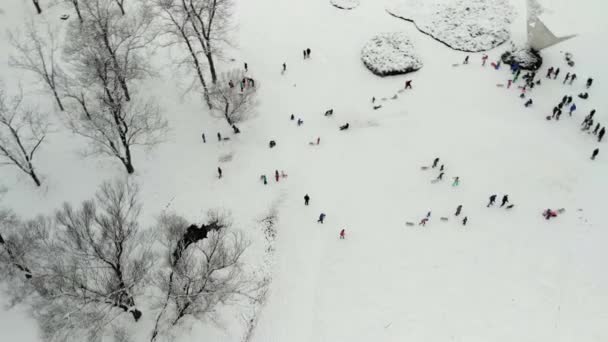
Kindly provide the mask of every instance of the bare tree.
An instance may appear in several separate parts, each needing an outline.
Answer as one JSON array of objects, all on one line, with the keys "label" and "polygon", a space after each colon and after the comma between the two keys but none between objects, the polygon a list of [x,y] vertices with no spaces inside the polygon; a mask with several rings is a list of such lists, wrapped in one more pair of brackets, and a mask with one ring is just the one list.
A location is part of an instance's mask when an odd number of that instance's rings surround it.
[{"label": "bare tree", "polygon": [[[114,325],[116,318],[127,313],[137,322],[143,314],[137,305],[136,297],[143,288],[153,261],[150,249],[152,241],[140,233],[138,221],[141,208],[137,198],[139,187],[127,181],[116,180],[102,185],[93,200],[83,202],[80,207],[75,209],[67,203],[53,217],[42,217],[26,222],[21,222],[9,216],[0,216],[0,231],[3,241],[0,245],[0,270],[5,271],[11,269],[25,274],[25,278],[10,276],[16,286],[11,286],[12,291],[9,295],[13,298],[21,296],[30,289],[33,295],[28,302],[33,305],[33,312],[39,323],[44,339],[52,341],[97,341],[104,331],[111,329],[120,335],[124,335]],[[7,228],[7,221],[13,228]]]},{"label": "bare tree", "polygon": [[133,162],[132,149],[137,146],[150,148],[162,142],[168,129],[167,121],[161,117],[159,108],[151,99],[146,102],[135,101],[127,102],[119,97],[120,92],[114,84],[114,89],[105,96],[96,96],[90,101],[84,93],[69,95],[77,101],[78,109],[70,110],[66,116],[68,127],[75,133],[92,141],[85,153],[92,155],[105,155],[118,158],[125,168],[128,174],[132,174],[135,170]]},{"label": "bare tree", "polygon": [[217,83],[217,75],[215,67],[214,57],[218,52],[216,44],[226,42],[230,28],[230,21],[232,14],[232,0],[177,0],[181,1],[183,10],[190,15],[190,23],[202,50],[207,59],[213,83]]},{"label": "bare tree", "polygon": [[37,14],[41,14],[42,12],[42,10],[39,3],[39,0],[32,0],[33,3],[36,9],[37,13]]},{"label": "bare tree", "polygon": [[224,117],[229,125],[233,125],[245,119],[251,112],[257,103],[256,99],[257,91],[259,84],[252,79],[245,76],[241,70],[236,69],[221,76],[220,81],[213,86],[210,92],[211,102],[217,113]]},{"label": "bare tree", "polygon": [[124,94],[125,101],[131,101],[129,82],[139,79],[150,74],[150,68],[148,60],[144,56],[145,50],[156,37],[156,31],[152,29],[153,17],[149,7],[143,2],[131,16],[124,16],[117,12],[112,0],[91,0],[82,2],[84,21],[82,25],[70,25],[68,35],[69,43],[65,50],[67,56],[81,80],[88,84],[100,75],[95,68],[101,66],[108,69],[107,73],[117,80]]},{"label": "bare tree", "polygon": [[[131,175],[134,171],[132,156],[132,147],[137,146],[151,147],[161,142],[168,128],[166,120],[161,117],[159,107],[151,100],[140,99],[130,102],[131,94],[127,85],[130,81],[141,78],[148,73],[149,68],[140,51],[152,41],[145,31],[149,28],[150,14],[143,14],[147,19],[135,18],[132,22],[116,16],[108,6],[108,0],[92,0],[107,7],[105,11],[86,2],[86,19],[84,25],[73,25],[70,29],[71,43],[65,49],[72,62],[67,95],[75,105],[71,107],[66,116],[67,122],[72,131],[91,140],[92,144],[87,152],[91,154],[103,154],[118,158]],[[117,34],[107,34],[111,31]]]},{"label": "bare tree", "polygon": [[7,96],[4,91],[0,88],[0,165],[10,165],[15,166],[22,171],[30,176],[37,186],[41,186],[41,182],[35,170],[33,163],[36,152],[43,142],[48,131],[48,126],[40,114],[34,110],[22,108],[22,102],[23,98],[22,93],[10,99]]},{"label": "bare tree", "polygon": [[240,234],[230,229],[231,223],[228,216],[212,210],[208,216],[208,223],[200,226],[192,225],[187,228],[186,220],[176,215],[167,215],[159,217],[158,228],[163,237],[162,241],[166,246],[168,266],[157,274],[156,284],[165,295],[150,341],[155,341],[160,334],[167,333],[185,317],[203,318],[210,314],[220,303],[226,303],[240,295],[247,295],[251,283],[244,275],[241,265],[240,258],[249,245]]},{"label": "bare tree", "polygon": [[9,32],[9,39],[17,54],[9,56],[9,65],[14,67],[32,72],[47,86],[52,93],[60,110],[64,112],[64,107],[59,94],[60,90],[60,85],[63,74],[58,64],[58,55],[59,47],[55,38],[55,33],[47,22],[45,32],[38,32],[34,23],[31,19],[26,22],[25,31],[23,35],[18,32]]},{"label": "bare tree", "polygon": [[199,82],[203,90],[203,97],[210,110],[212,107],[209,94],[209,88],[203,72],[204,63],[200,56],[200,47],[193,38],[194,34],[192,31],[191,18],[188,12],[184,10],[184,6],[177,0],[154,0],[160,16],[162,19],[162,32],[168,37],[168,42],[164,44],[165,46],[182,45],[186,47],[187,51],[187,55],[186,59],[177,64],[189,64],[195,71]]}]

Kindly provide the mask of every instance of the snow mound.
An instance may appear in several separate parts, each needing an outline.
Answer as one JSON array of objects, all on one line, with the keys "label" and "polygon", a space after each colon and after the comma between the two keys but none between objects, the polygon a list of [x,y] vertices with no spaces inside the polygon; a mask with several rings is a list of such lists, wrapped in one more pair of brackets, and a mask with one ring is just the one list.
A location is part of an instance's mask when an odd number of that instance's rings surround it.
[{"label": "snow mound", "polygon": [[518,63],[521,68],[527,70],[538,70],[542,64],[542,58],[538,52],[532,49],[523,48],[510,51],[506,51],[501,57],[502,61],[507,64]]},{"label": "snow mound", "polygon": [[414,47],[405,33],[399,32],[383,33],[372,38],[362,49],[361,58],[366,67],[375,74],[381,76],[403,74],[418,70],[424,65],[415,52]]},{"label": "snow mound", "polygon": [[389,14],[402,19],[413,22],[420,31],[456,50],[471,52],[487,51],[502,44],[510,38],[509,26],[514,19],[514,11],[508,0],[397,0],[388,5],[386,9]]},{"label": "snow mound", "polygon": [[330,3],[334,6],[341,9],[349,10],[355,8],[359,6],[360,2],[359,0],[330,0]]}]

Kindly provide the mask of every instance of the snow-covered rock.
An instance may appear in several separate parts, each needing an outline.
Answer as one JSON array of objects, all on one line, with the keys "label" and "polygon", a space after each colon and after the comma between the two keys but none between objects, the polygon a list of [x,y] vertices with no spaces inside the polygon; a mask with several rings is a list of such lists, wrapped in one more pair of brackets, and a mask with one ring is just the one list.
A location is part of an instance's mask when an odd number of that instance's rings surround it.
[{"label": "snow-covered rock", "polygon": [[454,49],[469,52],[486,51],[502,44],[510,38],[509,26],[514,17],[514,11],[508,0],[397,0],[387,6],[387,12],[392,15],[414,23],[419,30]]},{"label": "snow-covered rock", "polygon": [[501,57],[502,61],[507,64],[518,63],[522,69],[531,70],[538,70],[542,64],[542,58],[538,52],[534,50],[527,48],[520,49],[515,49],[511,51],[506,51]]},{"label": "snow-covered rock", "polygon": [[334,6],[341,9],[349,10],[355,8],[360,5],[360,1],[358,0],[330,0],[330,3]]},{"label": "snow-covered rock", "polygon": [[414,47],[405,33],[399,32],[393,32],[391,33],[382,33],[372,38],[362,49],[361,58],[366,67],[375,74],[382,76],[403,74],[418,70],[424,65],[415,52]]}]

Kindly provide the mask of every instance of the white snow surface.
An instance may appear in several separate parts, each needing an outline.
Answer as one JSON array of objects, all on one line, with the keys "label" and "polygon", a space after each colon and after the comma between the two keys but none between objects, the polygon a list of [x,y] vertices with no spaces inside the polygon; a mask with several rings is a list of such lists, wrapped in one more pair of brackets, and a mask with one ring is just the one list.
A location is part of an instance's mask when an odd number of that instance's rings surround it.
[{"label": "white snow surface", "polygon": [[397,17],[413,22],[419,30],[454,49],[469,52],[476,52],[489,50],[502,44],[510,38],[509,26],[512,21],[514,15],[512,7],[508,0],[395,0],[385,7],[389,13]]},{"label": "white snow surface", "polygon": [[[250,342],[363,342],[376,341],[535,342],[608,341],[608,274],[606,270],[608,231],[605,196],[608,191],[608,146],[578,129],[584,116],[593,108],[600,123],[608,123],[608,103],[602,97],[608,90],[608,50],[599,44],[608,34],[604,19],[608,4],[595,0],[551,0],[543,4],[550,11],[559,11],[582,28],[578,37],[543,51],[544,64],[539,76],[551,65],[580,76],[572,86],[545,79],[531,94],[535,105],[525,109],[517,87],[497,87],[512,77],[507,68],[481,67],[481,54],[471,54],[470,63],[456,67],[466,54],[449,49],[388,15],[379,1],[362,1],[359,9],[347,16],[327,5],[327,0],[252,0],[236,2],[238,29],[234,34],[238,49],[225,53],[237,61],[218,65],[222,71],[248,62],[250,75],[263,83],[257,115],[239,126],[243,132],[228,142],[202,144],[200,133],[231,132],[226,123],[210,116],[198,95],[183,96],[190,80],[174,68],[174,50],[159,49],[153,59],[160,75],[146,82],[146,90],[160,100],[173,131],[167,141],[151,152],[135,150],[136,179],[142,186],[144,228],[166,207],[197,221],[209,207],[231,208],[237,225],[248,231],[253,243],[246,257],[252,267],[271,267],[272,281],[265,306],[256,309],[244,304],[220,311],[220,325],[206,319],[178,329],[177,342],[211,341],[242,342],[247,328],[242,319],[254,311],[260,313]],[[78,153],[85,142],[54,121],[56,129],[41,150],[35,165],[44,176],[44,189],[37,189],[16,168],[0,167],[0,185],[8,188],[0,203],[25,217],[51,212],[65,201],[76,203],[91,197],[100,183],[125,172],[117,162],[102,157],[82,159]],[[370,73],[360,62],[361,48],[374,32],[406,31],[426,67],[411,75],[380,78]],[[29,74],[7,68],[9,46],[4,35],[0,36],[0,78],[14,87],[21,81],[29,100],[55,117],[52,99]],[[35,325],[24,306],[11,309],[0,309],[0,341],[39,342]],[[58,16],[71,10],[57,5],[35,17],[31,1],[3,0],[0,4],[0,32],[20,25],[27,17],[46,18],[54,25],[63,25]],[[264,264],[264,240],[252,223],[276,203],[279,216],[274,263]],[[564,114],[559,122],[544,119],[565,93],[573,96],[579,109],[570,117]],[[148,341],[153,312],[150,308],[138,324],[130,323],[135,341]],[[525,40],[525,3],[518,0],[516,17],[512,40]],[[489,194],[509,194],[513,210],[485,207]],[[437,157],[447,166],[443,182],[431,184],[438,172],[419,169]],[[284,169],[289,178],[263,186],[258,175]],[[225,175],[220,182],[214,175],[220,156],[233,153],[232,161],[221,164]],[[547,222],[540,213],[547,208],[567,208],[565,213]],[[587,101],[577,99],[587,77],[595,78]],[[452,214],[459,203],[470,222],[464,228]],[[432,210],[431,220],[425,228],[404,226],[406,221],[417,222]],[[575,69],[566,66],[560,51],[573,51],[577,61]],[[487,52],[493,62],[505,51],[503,47]],[[412,78],[414,89],[401,92],[405,78]],[[302,46],[312,48],[311,59],[301,59]],[[300,128],[288,119],[291,113],[305,121]],[[320,212],[328,214],[324,225],[315,223]],[[589,160],[593,148],[601,149],[596,161]],[[306,192],[312,197],[310,207],[302,204]],[[338,240],[338,232],[346,227],[346,240]],[[384,107],[373,111],[371,97]],[[451,186],[452,177],[460,176],[460,186]],[[349,131],[337,130],[345,122],[351,122]],[[332,117],[322,116],[329,107],[335,109]],[[287,72],[281,76],[281,63],[287,62]],[[267,148],[270,139],[278,141],[274,149]],[[320,146],[308,145],[319,136]]]},{"label": "white snow surface", "polygon": [[375,74],[382,76],[403,74],[418,70],[424,65],[415,51],[414,47],[406,33],[402,32],[391,32],[376,35],[367,43],[363,47],[361,53],[361,58],[366,67]]},{"label": "white snow surface", "polygon": [[334,6],[341,9],[345,9],[348,10],[353,9],[359,6],[360,2],[360,0],[330,0],[330,3]]}]

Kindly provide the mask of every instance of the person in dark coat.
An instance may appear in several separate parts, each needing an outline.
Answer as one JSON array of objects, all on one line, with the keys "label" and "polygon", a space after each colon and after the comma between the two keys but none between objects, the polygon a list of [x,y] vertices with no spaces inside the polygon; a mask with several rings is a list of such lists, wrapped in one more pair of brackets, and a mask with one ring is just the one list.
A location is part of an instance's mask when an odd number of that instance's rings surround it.
[{"label": "person in dark coat", "polygon": [[306,59],[307,58],[306,51],[307,50],[303,50],[303,58]]},{"label": "person in dark coat", "polygon": [[219,131],[217,134],[218,141],[221,141],[222,140],[221,135],[221,134]]},{"label": "person in dark coat", "polygon": [[598,142],[602,142],[601,141],[605,133],[605,127],[601,127],[603,128],[599,131],[598,138]]},{"label": "person in dark coat", "polygon": [[601,124],[597,123],[593,132],[594,135],[598,135],[597,134],[600,128],[600,125]]},{"label": "person in dark coat", "polygon": [[469,62],[469,56],[467,55],[464,60],[463,64],[468,64]]},{"label": "person in dark coat", "polygon": [[303,124],[303,120],[301,120],[300,117],[297,121],[297,125],[300,126]]},{"label": "person in dark coat", "polygon": [[291,120],[293,121],[295,118],[294,114],[291,114],[290,119]]},{"label": "person in dark coat", "polygon": [[493,205],[494,205],[497,195],[495,194],[494,194],[489,197],[489,202],[487,206],[488,207],[492,206]]},{"label": "person in dark coat", "polygon": [[245,61],[244,66],[244,68],[247,73],[248,70],[248,65]]},{"label": "person in dark coat", "polygon": [[592,78],[588,78],[586,85],[586,88],[590,88],[591,84],[592,86],[593,80]]},{"label": "person in dark coat", "polygon": [[459,216],[461,212],[462,208],[462,205],[458,205],[457,210],[456,208],[455,216]]},{"label": "person in dark coat", "polygon": [[463,226],[467,226],[466,225],[468,221],[468,216],[464,217],[464,218],[462,222]]},{"label": "person in dark coat", "polygon": [[405,85],[405,89],[412,89],[412,80],[406,80]]},{"label": "person in dark coat", "polygon": [[573,74],[571,75],[573,76],[571,76],[569,84],[572,85],[572,84],[577,77],[575,73]]},{"label": "person in dark coat", "polygon": [[554,78],[555,80],[558,76],[560,72],[560,70],[561,69],[557,68],[554,74]]},{"label": "person in dark coat", "polygon": [[527,99],[529,100],[525,102],[524,106],[527,107],[531,106],[533,104],[533,100],[531,99]]},{"label": "person in dark coat", "polygon": [[595,159],[599,152],[599,148],[596,148],[593,152],[591,158],[591,160],[595,160]]},{"label": "person in dark coat", "polygon": [[217,169],[218,173],[218,178],[222,178],[222,170],[219,166]]},{"label": "person in dark coat", "polygon": [[280,176],[278,170],[275,170],[275,181],[278,182],[279,182]]},{"label": "person in dark coat", "polygon": [[206,138],[204,133],[202,133],[202,137],[203,143],[206,143]]},{"label": "person in dark coat", "polygon": [[304,197],[304,202],[307,207],[309,204],[309,202],[310,198],[308,194],[307,193]]},{"label": "person in dark coat", "polygon": [[284,73],[286,70],[286,63],[284,62],[282,66],[283,66],[283,68],[282,72]]},{"label": "person in dark coat", "polygon": [[307,48],[306,51],[307,58],[310,58],[311,50],[310,48]]},{"label": "person in dark coat", "polygon": [[434,159],[432,166],[432,168],[435,168],[437,165],[440,159],[438,157]]},{"label": "person in dark coat", "polygon": [[500,207],[502,207],[508,203],[509,202],[508,197],[508,195],[504,195],[502,199],[502,202]]},{"label": "person in dark coat", "polygon": [[546,77],[549,78],[551,77],[554,69],[553,67],[550,67],[547,72],[547,73]]},{"label": "person in dark coat", "polygon": [[444,172],[442,172],[438,175],[437,180],[442,180],[442,178],[444,174]]},{"label": "person in dark coat", "polygon": [[565,77],[563,83],[564,85],[570,78],[570,73],[568,72]]},{"label": "person in dark coat", "polygon": [[322,223],[324,223],[324,219],[326,215],[323,213],[321,213],[317,222],[318,223],[324,224]]},{"label": "person in dark coat", "polygon": [[339,128],[341,131],[346,130],[349,128],[349,123],[347,123],[343,125]]}]

